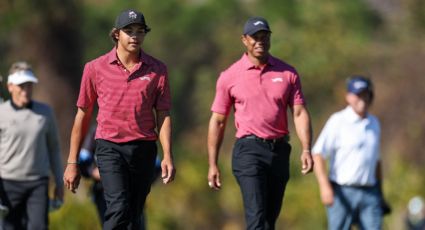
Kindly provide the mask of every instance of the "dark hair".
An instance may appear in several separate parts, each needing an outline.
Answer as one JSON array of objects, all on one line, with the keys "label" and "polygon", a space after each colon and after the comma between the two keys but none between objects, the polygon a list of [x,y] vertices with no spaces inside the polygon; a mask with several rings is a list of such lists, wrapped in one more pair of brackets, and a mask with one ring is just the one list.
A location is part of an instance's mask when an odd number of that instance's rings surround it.
[{"label": "dark hair", "polygon": [[118,41],[116,38],[115,34],[118,33],[119,33],[119,29],[118,29],[114,27],[113,27],[109,33],[109,35],[112,40],[116,45]]}]

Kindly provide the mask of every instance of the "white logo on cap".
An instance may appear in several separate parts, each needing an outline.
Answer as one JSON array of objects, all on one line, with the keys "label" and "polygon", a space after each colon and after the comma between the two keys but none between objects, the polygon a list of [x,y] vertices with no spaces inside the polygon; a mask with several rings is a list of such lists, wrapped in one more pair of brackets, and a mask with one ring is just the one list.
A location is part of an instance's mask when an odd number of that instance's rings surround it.
[{"label": "white logo on cap", "polygon": [[137,15],[134,11],[130,11],[129,14],[129,18],[134,19],[138,18],[137,17]]},{"label": "white logo on cap", "polygon": [[253,23],[256,27],[257,26],[261,24],[265,25],[264,24],[262,21],[257,21]]},{"label": "white logo on cap", "polygon": [[357,89],[367,88],[365,87],[367,87],[367,83],[363,81],[356,81],[358,82],[354,82],[353,87]]}]

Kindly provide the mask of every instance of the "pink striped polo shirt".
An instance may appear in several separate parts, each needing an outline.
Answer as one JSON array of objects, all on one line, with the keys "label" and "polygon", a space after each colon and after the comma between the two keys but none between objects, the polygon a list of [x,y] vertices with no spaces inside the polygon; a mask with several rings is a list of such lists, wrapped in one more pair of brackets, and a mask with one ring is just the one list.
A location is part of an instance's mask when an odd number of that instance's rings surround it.
[{"label": "pink striped polo shirt", "polygon": [[300,79],[296,71],[293,67],[270,55],[266,66],[262,69],[254,66],[245,53],[241,58],[227,69],[221,73],[216,86],[216,95],[211,110],[219,114],[228,115],[233,105],[235,112],[235,123],[237,130],[236,137],[240,138],[244,136],[253,134],[259,137],[268,139],[277,138],[289,133],[287,121],[287,107],[306,103],[301,88]]},{"label": "pink striped polo shirt", "polygon": [[160,110],[170,110],[171,106],[171,101],[167,70],[165,64],[141,51],[140,62],[135,66],[131,72],[127,71],[122,65],[118,59],[116,53],[116,47],[110,51],[110,52],[87,63],[84,68],[77,106],[83,108],[88,108],[93,106],[96,100],[99,108],[97,119],[98,124],[95,138],[120,143],[136,140],[157,140],[157,135],[155,131],[156,123],[153,109]]}]

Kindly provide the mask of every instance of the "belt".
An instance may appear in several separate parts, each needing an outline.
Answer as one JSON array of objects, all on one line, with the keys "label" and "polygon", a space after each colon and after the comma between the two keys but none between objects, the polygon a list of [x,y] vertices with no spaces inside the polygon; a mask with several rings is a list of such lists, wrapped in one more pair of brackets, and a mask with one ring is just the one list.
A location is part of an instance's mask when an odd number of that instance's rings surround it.
[{"label": "belt", "polygon": [[266,143],[274,143],[272,144],[283,142],[289,142],[289,135],[285,135],[281,137],[273,139],[268,139],[259,137],[255,135],[248,135],[241,138],[242,139],[251,139],[259,141]]},{"label": "belt", "polygon": [[370,185],[356,184],[352,184],[342,185],[337,183],[333,181],[330,181],[332,185],[333,184],[337,186],[344,187],[349,187],[356,188],[367,189],[375,187],[373,186],[375,185]]}]

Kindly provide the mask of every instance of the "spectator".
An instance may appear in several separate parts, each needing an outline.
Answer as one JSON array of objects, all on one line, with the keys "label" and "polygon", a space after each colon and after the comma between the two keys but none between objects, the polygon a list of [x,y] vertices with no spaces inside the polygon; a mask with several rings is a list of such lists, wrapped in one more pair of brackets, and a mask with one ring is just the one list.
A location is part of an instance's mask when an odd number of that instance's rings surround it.
[{"label": "spectator", "polygon": [[10,211],[5,217],[3,225],[4,230],[15,229],[48,229],[48,187],[50,170],[52,171],[55,179],[54,199],[63,201],[63,184],[61,179],[63,171],[60,150],[58,134],[54,115],[52,109],[47,105],[32,99],[33,86],[38,81],[31,68],[26,62],[16,62],[11,67],[8,78],[8,89],[12,98],[0,105],[0,191],[1,199]]},{"label": "spectator", "polygon": [[[347,92],[345,96],[347,107],[331,116],[319,136],[313,148],[313,156],[315,164],[315,174],[319,184],[322,203],[327,207],[328,229],[342,230],[349,229],[355,224],[359,225],[360,229],[382,229],[382,221],[383,211],[382,206],[384,202],[381,188],[382,178],[380,158],[380,148],[381,130],[378,118],[368,112],[373,101],[374,95],[372,81],[362,76],[353,76],[347,80]],[[326,169],[326,159],[329,159],[329,175]]]}]

